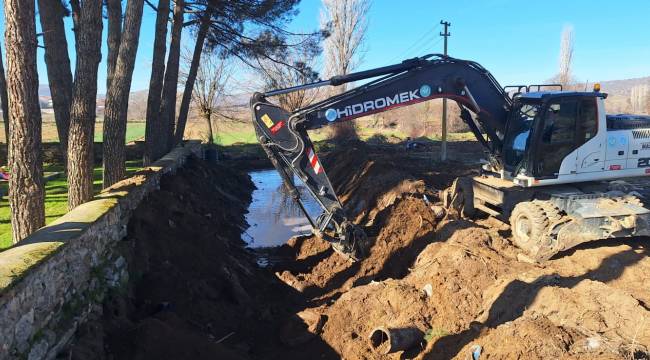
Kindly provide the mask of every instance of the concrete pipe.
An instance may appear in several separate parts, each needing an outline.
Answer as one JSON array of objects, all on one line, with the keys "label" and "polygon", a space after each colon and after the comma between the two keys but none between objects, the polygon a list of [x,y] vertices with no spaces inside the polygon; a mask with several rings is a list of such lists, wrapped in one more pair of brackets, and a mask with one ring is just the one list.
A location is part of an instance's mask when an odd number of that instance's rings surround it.
[{"label": "concrete pipe", "polygon": [[420,343],[423,339],[423,333],[419,329],[411,327],[399,328],[377,327],[371,331],[369,338],[371,348],[378,353],[387,354],[408,349]]}]

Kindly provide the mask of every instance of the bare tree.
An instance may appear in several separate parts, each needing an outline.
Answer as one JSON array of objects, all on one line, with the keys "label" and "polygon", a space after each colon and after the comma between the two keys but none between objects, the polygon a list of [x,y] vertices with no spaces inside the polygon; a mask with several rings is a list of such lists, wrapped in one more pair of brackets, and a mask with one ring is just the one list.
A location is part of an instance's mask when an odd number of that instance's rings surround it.
[{"label": "bare tree", "polygon": [[570,86],[573,82],[572,69],[572,65],[574,49],[574,32],[572,26],[565,26],[562,32],[561,38],[559,62],[559,72],[557,77],[557,81],[564,86]]},{"label": "bare tree", "polygon": [[[366,35],[367,25],[367,15],[370,5],[370,0],[323,0],[323,8],[321,14],[321,24],[329,29],[330,35],[324,41],[325,68],[327,76],[344,75],[353,71],[360,61],[360,53]],[[358,137],[352,122],[338,123],[333,128],[333,138],[354,138]],[[337,92],[344,92],[346,88],[345,84],[338,87]]]},{"label": "bare tree", "polygon": [[155,34],[153,47],[152,66],[149,88],[147,103],[145,133],[145,145],[144,164],[148,165],[159,158],[162,154],[164,145],[160,143],[166,128],[166,125],[159,116],[161,100],[161,94],[163,86],[163,79],[165,71],[165,60],[167,28],[169,14],[170,10],[170,0],[160,0],[158,3],[155,30]]},{"label": "bare tree", "polygon": [[38,0],[39,15],[45,48],[45,60],[52,99],[55,119],[60,144],[65,164],[67,155],[67,149],[70,118],[70,106],[72,99],[72,75],[64,25],[64,17],[69,15],[69,11],[60,0]]},{"label": "bare tree", "polygon": [[650,93],[648,85],[638,85],[631,88],[630,101],[633,113],[645,113],[648,109],[649,103],[648,105]]},{"label": "bare tree", "polygon": [[103,188],[108,187],[124,178],[125,174],[125,143],[128,102],[136,56],[139,43],[139,38],[144,2],[143,0],[128,0],[119,50],[114,73],[107,95],[105,109],[103,133]]},{"label": "bare tree", "polygon": [[9,110],[8,101],[7,86],[4,67],[1,48],[0,46],[0,101],[2,108],[1,108],[3,115],[4,130],[5,138],[5,142],[8,148],[9,136]]},{"label": "bare tree", "polygon": [[9,182],[9,199],[11,211],[12,236],[14,244],[45,224],[44,207],[44,185],[42,163],[41,134],[41,116],[38,98],[38,77],[36,61],[37,46],[35,20],[35,1],[4,0],[5,24],[5,44],[13,44],[7,47],[7,81],[9,100],[10,124],[9,155],[9,164],[12,173]]},{"label": "bare tree", "polygon": [[[215,132],[214,129],[213,116],[219,112],[219,107],[223,102],[226,96],[226,89],[231,78],[231,67],[227,59],[217,52],[211,49],[207,49],[204,53],[201,61],[197,68],[195,79],[193,83],[192,101],[200,116],[206,123],[208,130],[208,142],[213,145]],[[190,65],[193,60],[193,56],[184,56],[185,63]],[[187,75],[184,75],[182,80],[187,83]]]},{"label": "bare tree", "polygon": [[[113,78],[121,40],[122,28],[122,4],[121,0],[105,0],[108,20],[108,30],[107,43],[108,47],[107,64],[107,74],[106,89],[110,88],[110,84]],[[44,0],[48,2],[52,0]]]},{"label": "bare tree", "polygon": [[[310,34],[299,34],[287,31],[285,25],[296,13],[295,8],[299,2],[295,0],[284,0],[262,1],[238,0],[223,1],[213,0],[185,1],[189,21],[184,24],[195,26],[197,31],[195,50],[193,56],[194,60],[188,72],[188,77],[178,115],[175,132],[171,144],[181,141],[184,133],[193,86],[191,86],[193,76],[196,72],[204,46],[221,51],[224,56],[236,58],[252,68],[256,68],[254,59],[260,57],[286,64],[281,50],[294,46],[291,41],[297,37],[307,38],[311,41],[320,40],[323,34],[321,31]],[[167,97],[173,95],[171,88],[178,83],[173,81],[174,70],[170,65],[175,57],[175,37],[172,30],[172,42],[165,77],[165,83],[163,91],[163,108]],[[170,130],[174,130],[173,113],[171,109],[161,109],[168,114],[162,114],[170,119]],[[173,105],[170,100],[166,104]]]},{"label": "bare tree", "polygon": [[69,185],[68,208],[71,209],[92,199],[93,195],[94,139],[94,131],[96,112],[97,80],[98,69],[101,58],[101,38],[103,26],[101,15],[102,9],[102,2],[84,1],[81,6],[77,0],[72,0],[71,4],[75,21],[76,54],[75,77],[72,90],[71,115],[68,152],[68,181]]},{"label": "bare tree", "polygon": [[161,104],[159,116],[164,123],[165,131],[161,140],[164,145],[164,152],[169,151],[173,143],[173,138],[175,125],[176,107],[176,99],[178,83],[180,60],[180,51],[182,30],[184,19],[184,0],[176,0],[173,19],[169,52],[165,73],[164,81],[161,100]]},{"label": "bare tree", "polygon": [[[259,72],[264,82],[264,87],[268,90],[291,87],[317,81],[319,77],[318,72],[314,70],[317,56],[320,54],[320,48],[311,46],[291,48],[285,55],[285,62],[291,64],[290,66],[263,58],[257,59],[259,66]],[[318,88],[310,90],[303,90],[281,95],[277,97],[280,106],[290,112],[308,105],[314,102],[317,98],[319,94]]]}]

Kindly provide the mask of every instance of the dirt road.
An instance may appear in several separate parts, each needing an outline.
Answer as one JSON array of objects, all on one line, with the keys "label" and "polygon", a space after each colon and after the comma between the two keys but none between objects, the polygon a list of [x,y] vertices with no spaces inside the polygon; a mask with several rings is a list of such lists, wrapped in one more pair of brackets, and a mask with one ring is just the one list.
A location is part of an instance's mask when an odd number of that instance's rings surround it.
[{"label": "dirt road", "polygon": [[[69,351],[79,359],[91,349],[105,358],[128,358],[347,359],[471,359],[473,353],[483,359],[647,359],[650,340],[650,262],[647,239],[615,240],[583,245],[540,265],[517,262],[517,250],[510,242],[509,226],[489,218],[468,221],[449,216],[441,218],[432,210],[438,190],[444,189],[455,177],[470,174],[476,167],[461,161],[435,167],[418,154],[404,152],[398,147],[370,147],[359,142],[325,156],[324,165],[351,217],[365,228],[373,245],[367,258],[354,264],[332,251],[327,243],[316,237],[290,239],[287,244],[273,251],[274,265],[269,269],[256,267],[254,254],[242,249],[239,236],[252,185],[245,176],[224,168],[207,167],[199,161],[162,185],[162,190],[141,207],[131,223],[126,244],[133,279],[127,291],[105,301],[103,316],[85,327]],[[407,350],[388,354],[380,353],[388,347],[384,337],[369,339],[375,329],[402,329],[410,340]],[[466,147],[467,157],[477,157],[476,148]]]}]

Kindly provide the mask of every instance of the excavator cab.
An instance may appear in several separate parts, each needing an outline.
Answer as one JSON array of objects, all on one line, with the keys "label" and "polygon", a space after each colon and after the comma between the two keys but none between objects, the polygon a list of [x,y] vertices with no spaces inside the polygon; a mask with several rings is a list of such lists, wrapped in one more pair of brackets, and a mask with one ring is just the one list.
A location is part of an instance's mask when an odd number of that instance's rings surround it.
[{"label": "excavator cab", "polygon": [[513,178],[521,175],[541,180],[556,179],[561,175],[574,174],[578,172],[576,161],[572,161],[570,155],[599,133],[598,108],[598,99],[603,99],[607,95],[597,92],[535,92],[521,95],[515,99],[507,123],[502,152],[504,170]]},{"label": "excavator cab", "polygon": [[534,127],[534,123],[537,118],[541,108],[541,101],[537,100],[517,100],[510,113],[505,135],[502,153],[504,166],[505,170],[511,173],[516,174],[520,168],[524,165],[528,155],[531,133]]}]

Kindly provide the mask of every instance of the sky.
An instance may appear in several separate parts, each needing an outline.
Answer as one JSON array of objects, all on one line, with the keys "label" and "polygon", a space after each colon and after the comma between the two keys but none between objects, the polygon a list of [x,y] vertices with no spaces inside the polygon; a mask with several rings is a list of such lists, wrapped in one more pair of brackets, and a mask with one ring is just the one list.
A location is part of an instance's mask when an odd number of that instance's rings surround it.
[{"label": "sky", "polygon": [[[443,49],[440,20],[451,22],[448,50],[450,56],[477,61],[489,70],[502,85],[540,83],[550,78],[557,72],[561,31],[566,26],[573,26],[575,39],[573,68],[574,76],[581,82],[590,82],[650,76],[650,1],[646,0],[557,0],[535,1],[509,0],[373,0],[369,14],[367,36],[362,61],[356,70],[362,70],[396,63],[408,58],[429,53],[441,53]],[[133,91],[148,89],[152,56],[155,13],[145,5],[138,52],[132,86]],[[299,6],[299,13],[286,28],[296,31],[318,30],[321,0],[302,0]],[[105,93],[106,66],[105,59],[107,51],[104,39],[102,48],[103,59],[99,69],[99,93]],[[43,49],[38,49],[39,80],[41,84],[47,84],[46,70],[43,58]],[[74,45],[71,20],[67,18],[66,22],[71,60],[74,67]],[[183,42],[188,48],[193,46],[191,34],[184,32]],[[0,32],[4,33],[4,19],[0,25]],[[102,34],[106,38],[106,26]]]}]

